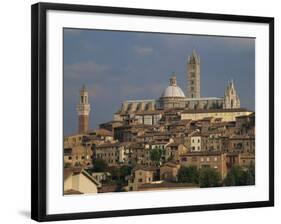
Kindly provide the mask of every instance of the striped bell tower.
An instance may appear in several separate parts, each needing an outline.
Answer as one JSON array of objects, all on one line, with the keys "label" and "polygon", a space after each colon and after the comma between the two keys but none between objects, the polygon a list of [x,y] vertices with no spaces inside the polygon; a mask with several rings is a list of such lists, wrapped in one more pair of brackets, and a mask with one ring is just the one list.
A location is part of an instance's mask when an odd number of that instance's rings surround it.
[{"label": "striped bell tower", "polygon": [[84,84],[82,88],[80,91],[80,98],[78,106],[77,104],[78,122],[78,132],[80,133],[84,133],[88,132],[89,128],[89,119],[90,109],[90,105],[88,101],[88,92]]}]

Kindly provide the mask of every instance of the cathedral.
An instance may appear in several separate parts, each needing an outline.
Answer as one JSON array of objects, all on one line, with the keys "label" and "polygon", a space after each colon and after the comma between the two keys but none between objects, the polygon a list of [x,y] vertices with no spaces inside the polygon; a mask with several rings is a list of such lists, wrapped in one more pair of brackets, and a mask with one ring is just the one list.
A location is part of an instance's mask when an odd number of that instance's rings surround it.
[{"label": "cathedral", "polygon": [[186,75],[187,81],[186,95],[183,91],[177,84],[176,76],[177,75],[173,74],[169,81],[169,86],[163,91],[161,95],[158,99],[146,100],[128,100],[123,102],[121,108],[116,114],[127,114],[139,112],[172,109],[194,110],[201,109],[235,109],[240,108],[240,101],[237,93],[235,88],[233,80],[229,82],[223,97],[201,97],[200,90],[200,58],[194,50],[190,56],[187,61],[187,71]]}]

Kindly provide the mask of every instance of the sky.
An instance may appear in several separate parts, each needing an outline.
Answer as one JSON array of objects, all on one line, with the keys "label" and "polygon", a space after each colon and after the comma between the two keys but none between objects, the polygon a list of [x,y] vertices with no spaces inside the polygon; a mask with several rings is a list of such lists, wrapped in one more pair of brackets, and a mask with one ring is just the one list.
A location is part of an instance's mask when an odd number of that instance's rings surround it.
[{"label": "sky", "polygon": [[255,110],[255,38],[250,38],[173,34],[96,30],[64,28],[64,34],[64,125],[64,135],[77,133],[78,121],[76,107],[79,101],[79,91],[84,83],[89,91],[89,101],[91,106],[90,119],[90,129],[98,128],[98,124],[113,120],[113,114],[120,108],[122,101],[137,99],[158,99],[163,91],[169,84],[169,79],[174,71],[176,75],[178,87],[179,85],[186,94],[186,65],[188,57],[194,49],[201,58],[201,97],[223,97],[228,81],[233,79],[240,98],[241,107]]}]

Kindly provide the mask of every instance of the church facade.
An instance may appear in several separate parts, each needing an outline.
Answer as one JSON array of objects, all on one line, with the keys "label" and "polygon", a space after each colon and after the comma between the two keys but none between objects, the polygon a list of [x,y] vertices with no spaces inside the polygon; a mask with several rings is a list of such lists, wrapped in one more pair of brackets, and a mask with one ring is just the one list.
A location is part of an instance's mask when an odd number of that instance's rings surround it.
[{"label": "church facade", "polygon": [[114,115],[118,121],[118,115],[133,114],[131,113],[155,112],[161,110],[161,111],[169,109],[191,110],[208,109],[236,109],[240,108],[240,100],[234,85],[234,81],[229,82],[223,97],[201,97],[200,90],[200,58],[195,51],[193,51],[187,62],[187,74],[186,72],[187,81],[186,96],[181,88],[177,84],[176,76],[174,73],[170,79],[169,86],[166,88],[158,99],[146,100],[128,100],[123,102],[121,107],[119,111]]}]

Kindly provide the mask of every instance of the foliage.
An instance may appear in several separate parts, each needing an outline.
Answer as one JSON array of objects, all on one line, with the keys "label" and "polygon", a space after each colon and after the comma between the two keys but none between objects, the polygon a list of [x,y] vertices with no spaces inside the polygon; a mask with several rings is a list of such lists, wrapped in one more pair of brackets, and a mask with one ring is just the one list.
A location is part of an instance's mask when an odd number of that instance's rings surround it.
[{"label": "foliage", "polygon": [[200,169],[199,176],[199,186],[202,187],[217,187],[221,185],[221,179],[219,174],[217,170],[212,168],[206,167],[204,167]]},{"label": "foliage", "polygon": [[247,176],[246,174],[247,178],[247,185],[255,185],[255,166],[253,162],[251,162],[249,167],[247,171]]},{"label": "foliage", "polygon": [[245,170],[240,166],[233,166],[229,172],[224,180],[224,185],[227,186],[239,186],[250,185],[254,185],[255,183],[255,167],[253,163],[251,163],[249,167]]},{"label": "foliage", "polygon": [[164,153],[164,151],[162,149],[158,148],[153,148],[155,149],[151,149],[150,152],[150,159],[158,165],[160,164],[162,156]]},{"label": "foliage", "polygon": [[125,178],[127,176],[131,174],[132,167],[124,165],[120,167],[120,176]]},{"label": "foliage", "polygon": [[98,158],[96,159],[94,159],[93,162],[93,170],[91,171],[96,172],[106,172],[108,168],[108,165],[106,161],[102,159]]},{"label": "foliage", "polygon": [[120,167],[110,167],[108,168],[108,172],[111,173],[111,178],[116,184],[121,185],[127,184],[126,183],[126,176],[131,174],[131,169],[133,169],[129,166],[124,165]]},{"label": "foliage", "polygon": [[181,182],[195,183],[198,184],[199,180],[199,171],[196,166],[192,166],[188,167],[181,167],[178,172],[178,181]]}]

